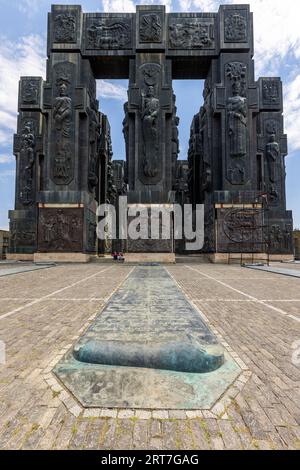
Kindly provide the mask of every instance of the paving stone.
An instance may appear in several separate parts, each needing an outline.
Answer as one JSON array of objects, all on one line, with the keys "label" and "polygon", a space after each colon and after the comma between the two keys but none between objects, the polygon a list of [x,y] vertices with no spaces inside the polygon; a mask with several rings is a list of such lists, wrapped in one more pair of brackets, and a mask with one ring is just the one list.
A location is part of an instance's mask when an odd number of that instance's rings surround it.
[{"label": "paving stone", "polygon": [[[51,300],[43,301],[0,321],[0,338],[5,337],[10,352],[7,365],[0,368],[0,449],[66,449],[70,448],[113,449],[125,446],[129,448],[161,450],[175,448],[210,448],[218,450],[232,448],[257,449],[298,449],[300,441],[300,370],[291,364],[291,344],[300,338],[300,325],[292,319],[281,316],[266,306],[253,302],[231,302],[235,296],[234,291],[216,282],[214,278],[257,298],[277,300],[299,298],[298,280],[285,281],[281,276],[276,275],[276,290],[273,281],[256,279],[257,274],[254,270],[252,280],[248,279],[247,271],[238,266],[192,265],[213,278],[209,279],[184,266],[169,266],[168,270],[191,299],[225,299],[229,301],[196,302],[197,306],[206,316],[215,330],[222,335],[230,350],[249,367],[227,394],[234,399],[226,411],[228,420],[217,419],[210,410],[188,411],[184,420],[184,412],[175,410],[166,414],[158,410],[151,415],[150,411],[136,410],[132,419],[132,411],[121,420],[117,418],[118,410],[101,409],[101,417],[94,417],[93,411],[80,409],[79,421],[61,402],[60,395],[66,399],[64,391],[49,389],[43,378],[43,373],[57,386],[50,364],[55,364],[58,356],[69,350],[78,337],[79,331],[87,326],[87,318],[91,319],[102,308],[103,300],[91,302],[87,301]],[[41,297],[65,287],[101,270],[96,263],[85,266],[64,266],[47,270],[27,273],[21,276],[2,278],[0,296],[7,298],[14,296],[21,299],[18,306],[27,304],[22,299]],[[105,277],[105,282],[100,282],[100,276],[79,285],[80,289],[68,289],[60,294],[61,298],[108,298],[132,268],[124,266],[114,267]],[[281,309],[293,308],[287,301]],[[82,423],[76,433],[77,423]]]},{"label": "paving stone", "polygon": [[85,450],[97,450],[99,447],[100,440],[100,436],[102,435],[104,428],[106,424],[106,421],[102,419],[92,419],[94,420],[90,420],[87,431],[87,435],[85,441]]},{"label": "paving stone", "polygon": [[182,437],[181,430],[179,422],[175,421],[164,421],[161,425],[161,430],[163,438],[163,446],[165,450],[181,449],[185,449],[185,444],[184,439],[182,442]]},{"label": "paving stone", "polygon": [[80,415],[83,411],[83,409],[78,405],[77,405],[73,406],[73,407],[69,409],[70,413],[74,415],[75,417],[79,417]]},{"label": "paving stone", "polygon": [[134,417],[135,415],[135,414],[134,410],[120,410],[117,415],[119,419],[129,419]]},{"label": "paving stone", "polygon": [[22,450],[35,450],[40,440],[44,434],[44,430],[40,427],[37,425],[33,425],[25,438],[23,443],[22,446]]},{"label": "paving stone", "polygon": [[152,413],[149,411],[140,410],[136,410],[135,413],[135,417],[140,420],[150,420],[152,416]]},{"label": "paving stone", "polygon": [[158,420],[154,419],[151,423],[150,432],[151,437],[154,438],[161,437],[162,435],[162,422]]},{"label": "paving stone", "polygon": [[99,418],[101,414],[101,410],[93,409],[86,409],[83,413],[83,418]]},{"label": "paving stone", "polygon": [[125,450],[123,449],[129,450],[133,449],[133,436],[134,424],[134,420],[128,419],[121,419],[117,421],[116,435],[116,439],[114,448],[117,450]]},{"label": "paving stone", "polygon": [[164,446],[163,439],[155,438],[151,438],[149,443],[148,450],[164,450]]},{"label": "paving stone", "polygon": [[53,446],[53,449],[62,450],[67,450],[69,447],[70,442],[73,436],[73,430],[76,420],[75,416],[68,414],[70,415],[67,415],[65,420],[57,436]]},{"label": "paving stone", "polygon": [[169,415],[168,411],[158,410],[159,411],[154,411],[153,410],[152,415],[154,419],[158,419],[162,420],[169,419]]},{"label": "paving stone", "polygon": [[194,444],[194,448],[200,450],[207,450],[211,449],[211,442],[208,428],[207,427],[205,420],[199,419],[195,420],[191,420],[190,425],[193,437]]},{"label": "paving stone", "polygon": [[238,450],[242,449],[242,446],[241,441],[237,432],[235,432],[230,422],[224,421],[220,421],[219,424],[220,430],[225,446],[226,449],[231,450]]},{"label": "paving stone", "polygon": [[119,412],[115,409],[103,409],[101,412],[101,417],[104,418],[116,418],[118,413]]},{"label": "paving stone", "polygon": [[136,422],[135,422],[133,434],[133,449],[140,450],[147,450],[148,448],[149,431],[150,425],[150,420],[146,418],[146,419],[140,418],[142,419]]},{"label": "paving stone", "polygon": [[181,410],[169,410],[168,412],[170,420],[171,419],[185,420],[187,417],[186,412]]},{"label": "paving stone", "polygon": [[114,419],[107,419],[104,427],[100,437],[99,449],[108,450],[115,449],[116,442],[116,438],[117,436],[115,435],[116,431],[117,421]]},{"label": "paving stone", "polygon": [[85,447],[85,443],[87,438],[87,432],[89,424],[87,420],[82,421],[78,419],[74,423],[72,431],[72,436],[69,445],[69,449],[78,450],[82,449]]},{"label": "paving stone", "polygon": [[296,437],[291,430],[285,427],[277,427],[276,429],[282,440],[286,445],[288,449],[293,450],[300,450],[300,443],[297,439]]}]

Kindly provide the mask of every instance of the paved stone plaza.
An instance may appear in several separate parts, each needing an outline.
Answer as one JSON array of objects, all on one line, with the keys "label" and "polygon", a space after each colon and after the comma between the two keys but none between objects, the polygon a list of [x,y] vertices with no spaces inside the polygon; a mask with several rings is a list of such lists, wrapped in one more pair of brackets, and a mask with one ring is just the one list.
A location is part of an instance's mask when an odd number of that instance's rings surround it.
[{"label": "paved stone plaza", "polygon": [[292,365],[293,343],[300,339],[300,298],[299,279],[232,266],[200,264],[166,266],[167,270],[188,297],[200,311],[229,354],[233,357],[243,372],[221,399],[211,410],[184,411],[115,409],[83,410],[70,394],[59,385],[51,371],[58,361],[76,342],[115,291],[135,268],[124,265],[94,264],[85,265],[69,265],[0,277],[0,339],[6,343],[6,365],[0,365],[0,449],[248,449],[300,449],[300,366]]}]

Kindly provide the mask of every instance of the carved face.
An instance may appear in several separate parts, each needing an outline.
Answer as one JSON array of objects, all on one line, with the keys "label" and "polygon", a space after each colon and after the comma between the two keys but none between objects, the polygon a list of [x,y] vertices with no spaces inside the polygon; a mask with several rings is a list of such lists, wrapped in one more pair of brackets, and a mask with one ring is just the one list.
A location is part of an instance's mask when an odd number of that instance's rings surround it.
[{"label": "carved face", "polygon": [[31,133],[31,130],[29,126],[25,126],[24,129],[24,134],[28,134],[27,135]]},{"label": "carved face", "polygon": [[275,134],[271,134],[269,140],[270,144],[271,143],[275,142],[276,138]]},{"label": "carved face", "polygon": [[154,97],[155,95],[154,88],[153,86],[149,86],[147,90],[147,97]]},{"label": "carved face", "polygon": [[68,88],[66,83],[62,82],[61,84],[60,82],[59,88],[60,96],[67,96],[67,90]]},{"label": "carved face", "polygon": [[232,88],[233,90],[233,95],[236,96],[240,94],[241,92],[241,83],[239,81],[235,81],[233,84]]}]

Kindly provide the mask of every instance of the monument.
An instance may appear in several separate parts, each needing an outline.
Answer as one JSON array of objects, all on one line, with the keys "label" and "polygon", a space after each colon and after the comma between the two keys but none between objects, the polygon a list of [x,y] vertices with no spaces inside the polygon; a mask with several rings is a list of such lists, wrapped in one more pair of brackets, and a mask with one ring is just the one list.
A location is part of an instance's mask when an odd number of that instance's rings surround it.
[{"label": "monument", "polygon": [[[54,5],[49,16],[47,73],[46,82],[38,77],[22,77],[20,81],[18,130],[14,140],[14,151],[17,163],[15,210],[10,212],[11,245],[9,257],[19,259],[85,261],[92,255],[111,250],[113,246],[96,240],[97,205],[107,202],[115,203],[117,195],[127,193],[129,205],[138,205],[170,207],[175,203],[205,206],[205,244],[200,252],[210,254],[215,259],[227,257],[229,253],[267,253],[281,258],[292,254],[292,213],[286,210],[284,158],[287,154],[287,139],[284,133],[282,87],[280,78],[264,77],[255,82],[253,54],[253,19],[249,5],[222,5],[217,13],[166,13],[164,6],[137,6],[136,13],[83,13],[80,6]],[[128,100],[124,107],[125,115],[123,124],[126,150],[126,164],[112,162],[112,145],[108,119],[100,112],[96,94],[96,79],[129,79]],[[192,122],[188,160],[178,161],[179,145],[177,108],[171,83],[175,79],[205,79],[204,103]],[[174,254],[174,249],[184,252],[184,243],[174,243],[172,233],[169,240],[130,240],[124,248],[130,252]]]}]

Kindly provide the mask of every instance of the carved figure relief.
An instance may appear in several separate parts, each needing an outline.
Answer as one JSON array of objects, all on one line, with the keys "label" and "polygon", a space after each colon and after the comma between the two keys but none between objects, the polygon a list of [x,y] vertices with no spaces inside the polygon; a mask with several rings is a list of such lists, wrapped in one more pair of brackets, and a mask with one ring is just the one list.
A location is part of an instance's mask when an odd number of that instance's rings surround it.
[{"label": "carved figure relief", "polygon": [[184,21],[171,23],[169,27],[169,43],[171,48],[181,48],[204,49],[213,47],[214,31],[213,32],[214,24],[207,24],[199,22],[199,20],[188,19]]},{"label": "carved figure relief", "polygon": [[96,232],[97,224],[94,222],[89,221],[88,226],[88,246],[89,248],[92,252],[95,251],[96,247]]},{"label": "carved figure relief", "polygon": [[142,110],[141,114],[142,124],[143,142],[144,164],[143,162],[144,175],[150,178],[157,176],[158,171],[157,162],[159,146],[158,143],[158,120],[160,109],[160,104],[159,100],[156,96],[154,86],[148,86],[146,94],[142,94]]},{"label": "carved figure relief", "polygon": [[22,83],[22,91],[21,100],[24,105],[37,105],[39,102],[39,81],[32,79],[30,80],[23,80]]},{"label": "carved figure relief", "polygon": [[27,219],[28,220],[21,220],[15,221],[13,220],[10,224],[10,230],[11,234],[10,243],[12,253],[16,252],[18,247],[26,247],[28,248],[33,247],[34,249],[36,242],[36,232],[34,228],[35,226],[35,221]]},{"label": "carved figure relief", "polygon": [[95,21],[87,28],[87,37],[88,41],[87,48],[90,49],[125,49],[131,47],[131,37],[132,33],[131,28],[131,23],[123,21],[102,19],[103,20]]},{"label": "carved figure relief", "polygon": [[140,23],[139,32],[140,42],[145,43],[158,43],[162,42],[162,21],[160,15],[154,13],[145,14],[141,15],[140,19]]},{"label": "carved figure relief", "polygon": [[277,181],[276,168],[278,161],[280,158],[280,148],[279,144],[276,140],[276,135],[272,133],[269,138],[269,142],[267,143],[266,150],[268,164],[269,170],[269,179],[271,183],[275,183]]},{"label": "carved figure relief", "polygon": [[81,251],[82,247],[83,214],[82,210],[75,209],[43,209],[40,214],[39,229],[39,250],[48,252],[55,251],[53,252],[66,251]]},{"label": "carved figure relief", "polygon": [[20,185],[19,199],[22,204],[26,205],[30,205],[34,202],[35,198],[34,175],[34,171],[36,155],[36,146],[35,123],[32,119],[25,120],[23,125],[21,138],[20,161],[20,175],[19,177]]},{"label": "carved figure relief", "polygon": [[128,107],[128,103],[127,101],[124,105],[124,119],[122,125],[123,123],[123,133],[125,142],[126,154],[126,158],[128,158],[129,154],[129,118]]},{"label": "carved figure relief", "polygon": [[108,127],[106,139],[107,141],[107,200],[106,202],[113,205],[116,203],[117,191],[116,187],[114,184],[114,178],[112,166],[112,161],[113,153],[112,149],[111,132],[109,128]]},{"label": "carved figure relief", "polygon": [[276,80],[264,80],[262,84],[263,104],[266,105],[279,105],[280,103],[280,82]]},{"label": "carved figure relief", "polygon": [[172,124],[172,144],[171,142],[172,150],[172,171],[173,181],[175,181],[176,177],[176,164],[180,150],[179,145],[179,132],[178,128],[180,120],[177,115],[176,98],[176,97],[173,93],[173,103]]},{"label": "carved figure relief", "polygon": [[69,95],[69,90],[71,83],[71,71],[68,66],[68,63],[58,68],[56,84],[58,96],[55,98],[53,106],[53,118],[56,138],[55,145],[55,152],[53,168],[53,181],[57,184],[67,184],[73,179],[73,160],[71,142],[71,129],[73,113],[73,105],[72,100]]},{"label": "carved figure relief", "polygon": [[292,253],[293,251],[293,224],[285,224],[284,237],[284,245],[285,249],[288,253]]},{"label": "carved figure relief", "polygon": [[151,64],[144,67],[143,71],[144,81],[147,86],[152,86],[157,85],[159,78],[160,70],[160,66],[159,66],[155,64]]},{"label": "carved figure relief", "polygon": [[188,204],[190,199],[189,189],[189,185],[188,181],[189,177],[189,168],[188,163],[178,161],[177,163],[176,180],[175,189],[177,193],[177,199],[179,203],[184,204]]},{"label": "carved figure relief", "polygon": [[237,42],[241,43],[243,42],[247,42],[247,23],[246,18],[239,13],[234,13],[228,15],[225,19],[225,42],[229,42],[232,43]]},{"label": "carved figure relief", "polygon": [[88,109],[89,123],[89,155],[88,178],[88,185],[90,192],[95,194],[95,190],[99,182],[98,173],[99,147],[100,149],[100,125],[96,109],[96,103],[92,101],[92,106]]},{"label": "carved figure relief", "polygon": [[55,16],[54,21],[54,42],[59,43],[65,43],[76,42],[76,18],[74,14],[68,13],[62,13]]},{"label": "carved figure relief", "polygon": [[161,107],[158,93],[159,93],[161,67],[157,64],[153,64],[149,63],[142,66],[140,70],[140,75],[142,79],[141,88],[141,98],[140,113],[141,119],[142,169],[143,175],[150,180],[158,175],[159,171],[159,141],[160,129]]},{"label": "carved figure relief", "polygon": [[202,186],[202,190],[205,192],[210,192],[212,188],[212,171],[211,167],[208,163],[204,162],[203,165],[203,169]]},{"label": "carved figure relief", "polygon": [[280,189],[281,165],[281,156],[280,145],[277,141],[276,137],[277,129],[277,124],[275,120],[271,120],[266,122],[267,143],[266,146],[266,188],[268,192],[269,196],[269,201],[274,204],[278,202],[279,200],[281,188]]},{"label": "carved figure relief", "polygon": [[245,96],[247,80],[246,81],[247,75],[247,67],[244,63],[240,62],[231,62],[227,64],[226,65],[225,70],[225,74],[229,79],[232,83],[239,82],[241,85],[241,92],[242,96]]},{"label": "carved figure relief", "polygon": [[247,103],[246,98],[241,96],[241,87],[240,82],[235,82],[232,89],[233,93],[232,97],[228,98],[227,104],[228,120],[228,130],[230,146],[230,156],[235,158],[244,157],[247,153]]},{"label": "carved figure relief", "polygon": [[246,74],[246,67],[244,64],[237,62],[227,64],[226,69],[226,75],[230,80],[232,84],[232,95],[227,100],[227,128],[229,144],[229,155],[231,159],[231,163],[228,172],[229,179],[232,184],[241,185],[246,182],[245,158],[247,155],[247,137],[248,133],[247,126],[247,119],[248,109],[247,100],[245,96]]},{"label": "carved figure relief", "polygon": [[269,232],[269,247],[271,252],[274,251],[278,253],[283,250],[284,244],[284,234],[282,229],[280,225],[272,225]]},{"label": "carved figure relief", "polygon": [[258,210],[248,209],[231,209],[226,211],[223,222],[223,229],[226,236],[229,240],[235,243],[250,242],[258,242],[260,239],[260,235],[259,229],[261,229],[260,223],[260,213]]},{"label": "carved figure relief", "polygon": [[116,187],[117,193],[118,195],[122,195],[126,194],[127,190],[127,186],[124,179],[125,179],[125,170],[124,166],[125,162],[115,161],[113,161],[112,164],[114,186]]},{"label": "carved figure relief", "polygon": [[202,193],[209,192],[212,190],[212,172],[210,154],[210,120],[209,118],[210,106],[209,102],[211,85],[209,80],[206,80],[203,92],[204,106],[201,107],[199,115],[199,125],[200,123],[199,132],[199,153],[201,156],[201,179],[200,177],[201,185],[201,189]]},{"label": "carved figure relief", "polygon": [[176,109],[172,117],[172,160],[174,167],[177,161],[180,149],[179,146],[179,132],[178,128],[180,120],[178,116],[176,114]]}]

